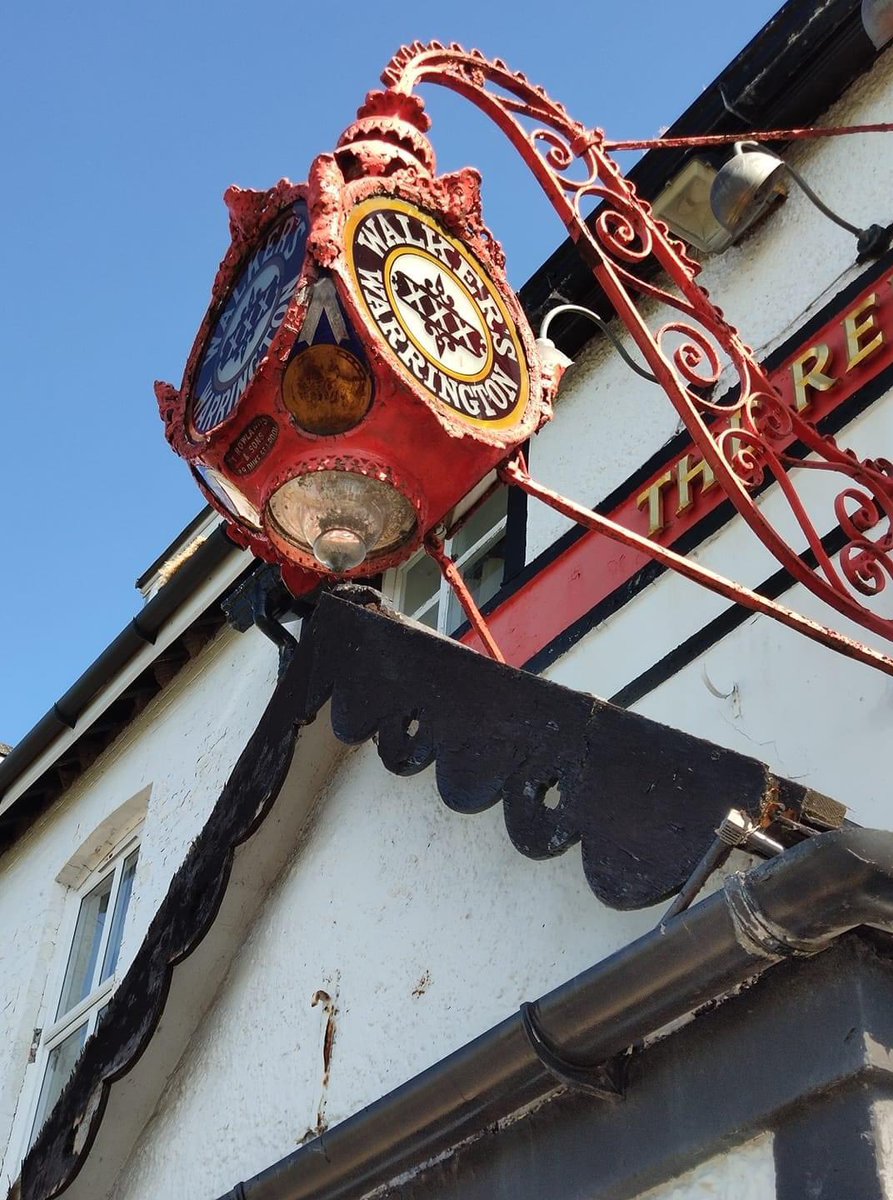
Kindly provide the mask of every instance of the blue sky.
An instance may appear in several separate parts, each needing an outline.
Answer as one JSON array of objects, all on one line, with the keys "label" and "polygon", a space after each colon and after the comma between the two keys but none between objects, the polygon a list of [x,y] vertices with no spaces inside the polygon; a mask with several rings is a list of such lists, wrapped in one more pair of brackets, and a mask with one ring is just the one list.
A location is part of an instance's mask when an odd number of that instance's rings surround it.
[{"label": "blue sky", "polygon": [[[202,506],[186,468],[166,446],[151,386],[157,377],[178,383],[229,237],[222,193],[231,182],[263,189],[283,176],[302,180],[315,154],[330,149],[400,43],[435,38],[481,48],[546,86],[580,121],[605,128],[610,137],[654,136],[687,106],[778,8],[771,0],[723,7],[707,0],[541,3],[464,0],[437,6],[357,3],[266,6],[162,0],[146,5],[35,0],[6,6],[0,20],[0,102],[4,117],[1,273],[5,292],[0,344],[4,375],[0,509],[5,515],[0,563],[0,741],[17,742],[137,612],[141,602],[132,582]],[[563,238],[560,223],[495,129],[467,103],[440,89],[425,88],[441,170],[472,164],[485,173],[485,217],[505,247],[511,281],[519,287]]]}]

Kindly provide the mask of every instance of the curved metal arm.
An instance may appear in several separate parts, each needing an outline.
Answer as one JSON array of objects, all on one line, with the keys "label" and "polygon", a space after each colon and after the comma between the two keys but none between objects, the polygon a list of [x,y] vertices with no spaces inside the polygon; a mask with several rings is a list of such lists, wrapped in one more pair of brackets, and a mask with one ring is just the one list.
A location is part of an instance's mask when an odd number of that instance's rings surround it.
[{"label": "curved metal arm", "polygon": [[[879,615],[866,603],[893,582],[893,466],[885,458],[863,459],[839,447],[784,401],[753,354],[696,281],[700,267],[654,214],[606,151],[604,133],[575,121],[560,104],[500,60],[488,60],[479,52],[433,42],[401,48],[381,77],[393,92],[408,95],[419,82],[437,83],[461,94],[492,119],[514,145],[549,198],[604,293],[682,419],[707,466],[740,515],[790,575],[846,617],[893,641],[893,620]],[[829,513],[814,521],[787,471],[793,467],[823,470],[844,477]],[[756,501],[757,491],[774,481],[798,532],[791,540]],[[837,524],[844,533],[844,547],[836,560],[826,552],[821,538]],[[674,314],[658,329],[652,331],[636,301],[646,299],[649,310]],[[715,399],[715,386],[729,369],[739,384]],[[804,562],[802,539],[818,565],[814,571]]]},{"label": "curved metal arm", "polygon": [[653,383],[658,383],[657,377],[634,360],[618,338],[605,321],[595,311],[573,304],[562,304],[549,311],[542,323],[540,330],[540,338],[548,338],[548,330],[554,318],[562,314],[573,313],[587,317],[592,323],[596,325],[612,344],[622,358],[635,373]]}]

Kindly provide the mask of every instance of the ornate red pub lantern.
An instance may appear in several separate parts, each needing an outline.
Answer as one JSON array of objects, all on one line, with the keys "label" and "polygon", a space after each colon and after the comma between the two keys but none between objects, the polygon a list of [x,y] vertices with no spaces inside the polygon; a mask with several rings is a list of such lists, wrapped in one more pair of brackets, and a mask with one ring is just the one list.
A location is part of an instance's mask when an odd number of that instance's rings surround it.
[{"label": "ornate red pub lantern", "polygon": [[309,590],[321,576],[367,576],[406,560],[451,510],[549,418],[533,337],[504,275],[502,252],[481,219],[479,174],[469,169],[438,178],[421,100],[390,92],[372,92],[333,153],[315,159],[307,186],[282,181],[267,192],[228,190],[232,243],[214,283],[212,302],[187,364],[182,386],[155,385],[169,441],[189,463],[207,499],[226,518],[235,537],[260,557],[280,564],[286,584],[297,594]]},{"label": "ornate red pub lantern", "polygon": [[[315,159],[307,186],[282,181],[268,192],[228,191],[233,242],[214,283],[212,303],[189,359],[182,386],[155,385],[168,436],[240,543],[279,566],[292,593],[309,592],[321,577],[365,577],[406,560],[423,541],[456,592],[485,649],[499,659],[500,651],[438,538],[438,526],[462,515],[455,506],[499,476],[584,526],[643,554],[736,603],[768,615],[825,645],[893,675],[892,658],[538,484],[529,474],[519,447],[551,416],[550,400],[568,360],[544,337],[536,344],[504,275],[502,251],[481,220],[479,174],[470,168],[438,179],[422,103],[411,90],[424,81],[450,87],[483,110],[514,144],[583,253],[601,290],[648,365],[637,372],[663,387],[718,484],[745,522],[793,577],[837,611],[884,638],[893,638],[893,620],[871,606],[893,576],[893,466],[887,458],[858,459],[785,403],[753,353],[696,282],[699,268],[620,171],[609,150],[740,141],[740,134],[629,143],[610,142],[499,60],[435,42],[402,47],[381,76],[388,90],[371,93],[332,154]],[[832,507],[844,543],[836,563],[791,477],[795,470],[818,470],[843,481]],[[758,504],[759,492],[776,482],[815,566]],[[886,126],[764,132],[766,140],[882,129]],[[654,330],[637,302],[642,296],[670,317]],[[738,384],[719,396],[725,367]],[[592,218],[582,215],[586,200],[597,202]]]}]

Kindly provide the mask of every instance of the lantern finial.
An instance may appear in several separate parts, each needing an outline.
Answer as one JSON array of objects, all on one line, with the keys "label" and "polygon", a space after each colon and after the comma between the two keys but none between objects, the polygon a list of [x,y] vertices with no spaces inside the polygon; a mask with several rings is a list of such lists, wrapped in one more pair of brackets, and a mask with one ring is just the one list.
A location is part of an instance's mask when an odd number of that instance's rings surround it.
[{"label": "lantern finial", "polygon": [[346,180],[363,177],[387,176],[402,170],[418,172],[430,177],[435,174],[436,162],[433,148],[425,135],[432,124],[419,97],[390,91],[374,90],[368,93],[365,101],[357,113],[357,120],[346,129],[337,143],[336,158]]}]

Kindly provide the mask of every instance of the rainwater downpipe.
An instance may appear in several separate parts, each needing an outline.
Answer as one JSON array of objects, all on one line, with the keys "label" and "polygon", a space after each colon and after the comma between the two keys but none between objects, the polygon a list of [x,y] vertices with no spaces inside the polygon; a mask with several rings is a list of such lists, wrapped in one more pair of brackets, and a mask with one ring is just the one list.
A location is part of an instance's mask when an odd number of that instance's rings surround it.
[{"label": "rainwater downpipe", "polygon": [[[826,949],[839,935],[862,925],[893,932],[893,832],[849,828],[815,836],[748,872],[730,876],[719,891],[542,997],[531,1007],[544,1037],[567,1061],[600,1065],[705,1003],[723,996],[785,958],[812,955]],[[223,1200],[343,1200],[360,1197],[405,1171],[419,1166],[552,1090],[557,1085],[534,1050],[521,1015],[517,1013],[429,1069],[218,1199]]]}]

